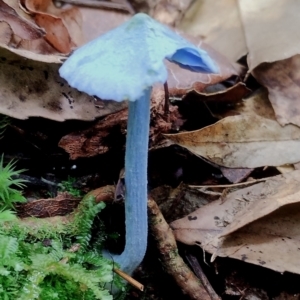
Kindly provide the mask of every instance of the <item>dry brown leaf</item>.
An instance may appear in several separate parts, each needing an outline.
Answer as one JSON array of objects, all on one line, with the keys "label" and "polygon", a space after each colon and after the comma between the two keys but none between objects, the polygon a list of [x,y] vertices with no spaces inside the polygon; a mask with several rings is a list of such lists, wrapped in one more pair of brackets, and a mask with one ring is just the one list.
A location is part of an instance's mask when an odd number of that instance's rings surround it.
[{"label": "dry brown leaf", "polygon": [[[221,84],[217,84],[213,86],[210,86],[204,90],[205,94],[197,92],[198,96],[197,99],[207,102],[213,102],[232,103],[239,102],[251,92],[246,86],[243,82],[239,82],[238,83],[228,88],[224,88]],[[218,90],[219,86],[222,89]],[[213,92],[214,88],[216,91]]]},{"label": "dry brown leaf", "polygon": [[230,107],[226,107],[226,108],[222,110],[212,107],[210,108],[212,115],[216,118],[221,119],[229,116],[240,115],[254,115],[272,120],[276,120],[275,114],[271,104],[268,98],[268,93],[265,88],[261,88],[250,94],[250,95],[246,98]]},{"label": "dry brown leaf", "polygon": [[247,114],[259,116],[265,118],[272,120],[276,120],[275,114],[269,99],[267,90],[263,88],[259,89],[253,93],[246,99],[241,103],[238,104],[234,109],[234,111],[240,114]]},{"label": "dry brown leaf", "polygon": [[[286,205],[300,202],[300,189],[299,185],[300,181],[300,171],[296,171],[294,172],[289,172],[282,176],[277,176],[251,187],[239,191],[239,193],[226,197],[224,201],[232,199],[246,202],[246,208],[234,214],[234,219],[222,232],[219,237],[224,237],[251,223],[268,215],[277,210],[281,207]],[[274,223],[272,226],[274,229]]]},{"label": "dry brown leaf", "polygon": [[274,0],[262,1],[240,0],[240,7],[242,20],[244,25],[247,44],[249,50],[248,61],[249,67],[255,77],[260,83],[268,88],[270,100],[273,106],[278,121],[282,126],[291,123],[300,126],[300,102],[298,101],[299,87],[299,73],[300,55],[300,42],[298,38],[298,29],[300,22],[298,15],[300,4],[298,1],[289,1],[285,0],[279,2]]},{"label": "dry brown leaf", "polygon": [[186,13],[179,26],[179,28],[189,34],[202,37],[204,41],[213,47],[228,58],[231,62],[235,62],[248,52],[245,39],[237,2],[239,0],[227,0],[217,1],[204,0],[200,1],[195,1]]},{"label": "dry brown leaf", "polygon": [[298,29],[300,26],[300,19],[298,13],[300,9],[300,2],[296,0],[284,0],[280,1],[272,0],[265,1],[239,0],[238,2],[242,21],[246,39],[247,48],[249,53],[247,58],[250,71],[264,62],[273,62],[289,58],[299,53],[300,45],[300,41],[298,38]]},{"label": "dry brown leaf", "polygon": [[27,15],[16,5],[18,4],[17,0],[6,3],[3,1],[0,2],[0,22],[8,24],[5,26],[2,24],[0,40],[0,46],[9,49],[14,52],[20,50],[29,50],[36,53],[41,53],[45,54],[54,53],[58,53],[44,38],[45,32],[41,28],[37,26],[32,18],[26,17]]},{"label": "dry brown leaf", "polygon": [[4,2],[12,8],[22,19],[26,19],[27,20],[31,23],[34,23],[34,21],[32,17],[23,9],[22,5],[20,5],[20,0],[1,0]]},{"label": "dry brown leaf", "polygon": [[84,7],[78,7],[82,17],[82,25],[81,29],[82,31],[84,43],[90,41],[103,34],[115,28],[121,24],[126,21],[131,17],[130,14],[124,13],[118,11],[108,10],[95,9]]},{"label": "dry brown leaf", "polygon": [[73,41],[76,46],[78,46],[82,45],[85,41],[83,34],[82,29],[83,24],[82,15],[79,8],[75,7],[71,7],[73,8],[65,9],[61,10],[58,15],[62,20],[67,29],[72,41]]},{"label": "dry brown leaf", "polygon": [[18,15],[15,10],[4,2],[0,0],[0,21],[4,21],[9,24],[12,29],[13,33],[23,39],[31,40],[40,38],[44,35],[44,31],[35,24],[30,22],[27,20]]},{"label": "dry brown leaf", "polygon": [[289,163],[295,163],[300,161],[300,130],[297,126],[290,125],[282,127],[275,121],[254,115],[239,115],[225,118],[214,124],[199,130],[168,135],[165,136],[175,143],[187,149],[196,155],[202,156],[207,159],[219,165],[231,168],[254,168],[264,166],[278,166]]},{"label": "dry brown leaf", "polygon": [[36,23],[40,26],[45,29],[46,33],[45,38],[52,46],[60,52],[66,54],[70,53],[73,48],[75,48],[75,43],[73,43],[67,30],[63,25],[62,19],[45,14],[37,14],[35,17]]},{"label": "dry brown leaf", "polygon": [[[57,9],[54,5],[51,0],[23,0],[24,5],[29,12],[33,15],[36,22],[39,26],[45,30],[45,39],[56,49],[60,52],[66,54],[70,52],[76,45],[75,40],[79,43],[82,42],[81,33],[81,15],[77,8],[70,8],[66,11],[61,9]],[[71,35],[69,28],[73,28],[72,32],[74,32],[75,39]]]},{"label": "dry brown leaf", "polygon": [[300,239],[299,213],[300,203],[300,171],[295,171],[287,174],[274,177],[264,182],[234,192],[227,195],[224,201],[220,200],[211,203],[199,209],[182,219],[175,221],[170,224],[177,240],[187,244],[195,244],[201,246],[204,250],[214,254],[213,256],[228,256],[259,265],[281,272],[288,271],[296,273],[300,273]]},{"label": "dry brown leaf", "polygon": [[281,166],[275,168],[282,174],[287,173],[294,171],[296,169],[293,164],[288,164]]},{"label": "dry brown leaf", "polygon": [[[114,101],[110,101],[95,103],[94,98],[78,91],[72,88],[59,76],[58,71],[59,65],[50,63],[46,64],[38,61],[34,61],[17,55],[4,49],[0,49],[0,96],[1,100],[0,113],[19,119],[25,119],[31,116],[43,117],[54,120],[61,121],[68,119],[93,120],[97,117],[109,114],[120,110],[125,107],[125,104],[118,103]],[[54,59],[51,56],[49,60]]]},{"label": "dry brown leaf", "polygon": [[300,55],[296,55],[288,59],[269,64],[265,63],[253,70],[253,74],[260,83],[268,88],[269,98],[275,111],[276,117],[278,121],[282,126],[291,123],[300,126],[300,103],[299,99],[300,87],[300,73],[299,69],[300,63]]},{"label": "dry brown leaf", "polygon": [[[265,88],[261,88],[255,92],[248,98],[241,103],[237,104],[231,112],[234,116],[233,112],[236,114],[252,114],[273,120],[276,120],[275,114],[271,104],[268,98],[268,93]],[[284,173],[294,171],[295,169],[294,165],[287,164],[282,166],[277,167],[277,169],[280,173]]]},{"label": "dry brown leaf", "polygon": [[12,38],[13,34],[13,32],[9,24],[5,22],[1,21],[0,24],[0,44],[8,45],[10,42]]},{"label": "dry brown leaf", "polygon": [[[0,43],[0,51],[4,53],[8,53],[4,50],[7,50],[12,53],[17,54],[18,58],[17,59],[20,57],[26,58],[34,61],[38,61],[40,62],[60,64],[65,60],[65,57],[60,55],[54,54],[44,54],[48,52],[43,50],[45,49],[43,46],[41,47],[42,53],[38,53],[30,51],[26,49],[15,49],[10,47],[5,44]],[[1,25],[4,30],[7,30],[7,35],[9,32],[10,26]],[[33,40],[29,42],[35,44],[36,40]],[[5,61],[5,58],[6,54],[4,54],[2,55]],[[31,43],[28,48],[32,49]],[[21,42],[23,45],[24,40]],[[38,44],[40,40],[37,40]],[[36,51],[38,48],[35,47]]]}]

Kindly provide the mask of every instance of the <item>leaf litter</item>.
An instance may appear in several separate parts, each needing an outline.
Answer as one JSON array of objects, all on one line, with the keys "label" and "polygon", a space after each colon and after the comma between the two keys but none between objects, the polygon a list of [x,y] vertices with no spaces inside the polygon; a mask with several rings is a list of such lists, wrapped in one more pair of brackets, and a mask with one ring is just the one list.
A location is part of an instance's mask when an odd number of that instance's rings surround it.
[{"label": "leaf litter", "polygon": [[[264,3],[246,0],[234,1],[218,2],[204,1],[194,3],[185,14],[190,2],[171,1],[167,6],[165,1],[141,1],[149,13],[168,24],[177,24],[180,29],[198,36],[191,39],[195,44],[205,48],[217,62],[221,70],[220,75],[198,74],[177,68],[175,64],[168,64],[169,77],[168,82],[171,104],[169,115],[164,110],[164,91],[162,86],[157,86],[152,96],[154,105],[152,110],[151,152],[176,153],[178,161],[173,163],[176,185],[182,180],[194,184],[213,184],[244,181],[251,176],[270,174],[264,169],[271,170],[271,176],[282,171],[281,175],[243,189],[231,191],[241,186],[230,185],[225,188],[200,189],[202,194],[208,197],[200,206],[196,201],[202,198],[199,194],[193,195],[193,202],[178,203],[186,188],[179,187],[174,193],[177,197],[161,201],[161,208],[174,229],[175,237],[183,243],[200,245],[204,250],[213,254],[212,260],[219,256],[231,257],[281,272],[299,272],[297,251],[298,239],[297,222],[299,173],[295,170],[299,163],[299,104],[297,99],[298,83],[298,46],[294,29],[298,21],[295,15],[298,4],[284,1],[278,5],[271,1]],[[106,10],[98,10],[80,6],[60,9],[52,5],[52,1],[38,1],[28,0],[22,2],[21,10],[17,1],[0,3],[0,38],[1,56],[0,73],[2,113],[21,119],[37,116],[59,121],[72,119],[89,120],[108,116],[78,131],[68,128],[69,134],[56,138],[73,159],[101,156],[122,148],[126,132],[125,126],[127,115],[126,107],[103,103],[70,88],[57,75],[58,67],[68,53],[78,46],[118,25],[130,17],[128,13]],[[208,114],[216,120],[190,130],[190,120],[181,109],[186,106],[201,118]],[[192,156],[177,144],[206,159],[201,162],[203,167],[196,171],[180,164]],[[267,89],[258,89],[249,97],[251,75]],[[157,173],[149,169],[149,183],[162,182],[167,179],[157,179]],[[113,136],[119,137],[119,143],[111,144]],[[200,102],[207,110],[203,111],[197,110]],[[199,222],[198,228],[184,227]],[[249,69],[248,77],[243,81],[246,70]],[[163,167],[167,159],[158,161]],[[243,63],[243,68],[236,64],[237,60]],[[282,249],[289,249],[283,257]],[[247,54],[247,67],[243,58]],[[170,213],[177,206],[176,214]],[[291,164],[287,169],[281,165]],[[187,213],[187,217],[176,221]],[[193,176],[187,172],[198,173]]]}]

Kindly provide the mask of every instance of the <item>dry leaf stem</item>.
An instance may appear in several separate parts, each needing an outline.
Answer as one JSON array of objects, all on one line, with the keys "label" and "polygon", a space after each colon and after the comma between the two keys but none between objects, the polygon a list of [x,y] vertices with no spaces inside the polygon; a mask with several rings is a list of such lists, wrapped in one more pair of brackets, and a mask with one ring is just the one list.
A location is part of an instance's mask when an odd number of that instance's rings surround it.
[{"label": "dry leaf stem", "polygon": [[240,183],[232,184],[213,185],[189,185],[190,188],[200,189],[201,188],[227,188],[240,187],[254,184],[260,182],[266,181],[266,180],[270,179],[270,177],[266,177],[266,178],[257,179]]},{"label": "dry leaf stem", "polygon": [[214,290],[211,285],[204,273],[197,259],[194,255],[190,254],[186,254],[188,255],[185,255],[187,260],[191,266],[193,270],[198,277],[201,281],[210,295],[212,300],[219,300],[221,299]]}]

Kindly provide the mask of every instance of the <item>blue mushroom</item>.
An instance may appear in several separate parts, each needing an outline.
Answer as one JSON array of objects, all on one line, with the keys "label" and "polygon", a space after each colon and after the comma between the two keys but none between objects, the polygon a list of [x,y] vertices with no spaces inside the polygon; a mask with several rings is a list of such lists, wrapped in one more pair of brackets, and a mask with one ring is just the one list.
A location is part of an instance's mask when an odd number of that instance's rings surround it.
[{"label": "blue mushroom", "polygon": [[59,71],[61,77],[67,80],[71,86],[90,95],[96,96],[104,100],[129,101],[129,109],[126,144],[125,165],[125,184],[126,188],[125,203],[126,243],[123,253],[114,257],[115,262],[119,263],[121,269],[129,274],[133,272],[143,259],[146,251],[148,226],[147,217],[147,169],[148,147],[150,115],[150,97],[153,84],[158,82],[165,83],[167,79],[167,70],[164,64],[165,59],[196,72],[218,73],[218,68],[206,51],[198,48],[168,28],[145,14],[139,13],[120,26],[77,49],[64,63]]}]

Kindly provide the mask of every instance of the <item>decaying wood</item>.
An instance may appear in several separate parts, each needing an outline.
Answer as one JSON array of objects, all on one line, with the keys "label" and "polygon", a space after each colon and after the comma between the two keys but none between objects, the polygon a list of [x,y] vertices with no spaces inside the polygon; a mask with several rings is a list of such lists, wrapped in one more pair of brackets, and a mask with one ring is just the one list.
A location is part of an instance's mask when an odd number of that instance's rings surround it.
[{"label": "decaying wood", "polygon": [[[70,155],[70,159],[76,159],[80,157],[91,157],[108,152],[111,148],[121,147],[125,147],[125,139],[127,124],[128,110],[124,109],[116,113],[111,114],[91,125],[91,127],[85,130],[74,132],[62,137],[58,145],[66,151]],[[183,122],[176,106],[170,106],[167,121],[166,119],[164,106],[165,100],[165,94],[163,88],[155,87],[152,94],[150,137],[150,148],[155,146],[159,142],[164,139],[161,133],[170,133],[170,131],[176,129],[181,126]]]},{"label": "decaying wood", "polygon": [[[73,221],[74,216],[81,208],[81,202],[88,198],[88,196],[95,196],[95,202],[98,203],[102,201],[107,202],[112,202],[114,198],[115,187],[109,185],[90,191],[80,202],[79,198],[71,197],[69,194],[67,199],[65,192],[59,196],[55,198],[51,199],[41,199],[24,204],[18,207],[18,216],[22,215],[26,217],[19,218],[15,221],[21,226],[25,226],[34,230],[44,226],[45,227],[49,226],[50,227],[60,226],[65,227]],[[9,228],[10,223],[7,223],[7,228]],[[53,208],[50,206],[53,205]],[[65,215],[62,213],[65,212]]]},{"label": "decaying wood", "polygon": [[114,268],[113,271],[125,280],[130,284],[136,288],[141,291],[144,291],[144,285],[143,285],[127,274],[120,270],[116,268]]},{"label": "decaying wood", "polygon": [[[75,197],[65,192],[57,194],[59,195],[54,198],[40,199],[28,202],[28,203],[18,205],[16,208],[19,217],[23,218],[32,217],[41,218],[45,218],[57,216],[64,216],[69,214],[73,212],[77,207],[81,201],[81,197]],[[113,201],[115,188],[114,186],[105,186],[100,188],[93,190],[87,194],[95,197],[96,204],[102,201],[109,202]]]},{"label": "decaying wood", "polygon": [[54,198],[40,199],[32,201],[22,204],[16,206],[18,216],[22,218],[31,217],[45,218],[55,216],[61,216],[66,215],[73,211],[78,205],[81,199],[82,198],[75,197],[69,194],[64,192],[65,193],[59,193],[57,197]]}]

